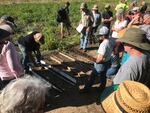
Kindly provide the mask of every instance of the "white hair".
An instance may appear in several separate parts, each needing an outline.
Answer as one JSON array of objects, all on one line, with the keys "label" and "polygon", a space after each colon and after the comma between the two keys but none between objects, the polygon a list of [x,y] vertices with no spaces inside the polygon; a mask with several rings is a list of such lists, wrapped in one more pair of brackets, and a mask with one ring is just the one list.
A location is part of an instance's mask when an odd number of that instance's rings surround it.
[{"label": "white hair", "polygon": [[47,93],[47,86],[40,79],[33,77],[32,77],[26,76],[28,77],[19,78],[15,80],[14,80],[7,85],[2,91],[0,95],[0,113],[34,113],[38,112],[39,109],[44,105],[46,93]]}]

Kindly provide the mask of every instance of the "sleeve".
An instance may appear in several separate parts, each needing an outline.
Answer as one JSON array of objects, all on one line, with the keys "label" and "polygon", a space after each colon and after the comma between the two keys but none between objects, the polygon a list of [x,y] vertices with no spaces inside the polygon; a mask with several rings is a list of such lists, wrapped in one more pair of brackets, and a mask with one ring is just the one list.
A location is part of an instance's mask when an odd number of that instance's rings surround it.
[{"label": "sleeve", "polygon": [[122,81],[127,80],[134,80],[134,82],[137,78],[138,72],[137,73],[138,68],[137,70],[136,67],[132,61],[130,60],[129,59],[126,63],[121,66],[118,72],[113,80],[113,84],[120,84]]},{"label": "sleeve", "polygon": [[6,57],[8,64],[9,67],[14,76],[16,77],[21,74],[23,73],[23,69],[21,65],[21,63],[19,63],[20,59],[19,61],[19,57],[16,50],[15,51],[15,47],[11,44],[9,44],[8,47],[6,54]]},{"label": "sleeve", "polygon": [[103,41],[100,45],[97,53],[103,55],[105,55],[106,51],[106,45]]},{"label": "sleeve", "polygon": [[123,28],[124,26],[124,29],[127,25],[127,20],[125,20],[122,25]]}]

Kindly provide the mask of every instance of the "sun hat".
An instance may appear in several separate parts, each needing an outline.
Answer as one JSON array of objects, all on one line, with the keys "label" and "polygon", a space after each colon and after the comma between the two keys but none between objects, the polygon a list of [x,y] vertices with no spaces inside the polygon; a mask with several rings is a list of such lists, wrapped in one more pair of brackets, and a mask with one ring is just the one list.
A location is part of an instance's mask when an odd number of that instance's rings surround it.
[{"label": "sun hat", "polygon": [[106,4],[105,7],[105,9],[110,9],[111,5],[110,7],[110,4]]},{"label": "sun hat", "polygon": [[81,3],[80,8],[81,9],[87,9],[88,8],[86,3]]},{"label": "sun hat", "polygon": [[126,30],[123,36],[119,39],[118,40],[118,41],[126,43],[134,46],[143,50],[145,50],[150,51],[150,44],[147,39],[146,36],[146,32],[138,28],[130,28],[126,29]]},{"label": "sun hat", "polygon": [[8,15],[3,15],[1,18],[2,21],[3,19],[6,23],[7,24],[12,25],[10,26],[16,27],[16,25],[14,21],[14,18]]},{"label": "sun hat", "polygon": [[13,29],[8,25],[6,24],[2,24],[1,26],[0,24],[0,28],[7,31],[8,32],[12,34],[13,33]]},{"label": "sun hat", "polygon": [[115,91],[104,100],[101,104],[102,107],[106,113],[150,113],[150,89],[148,87],[141,83],[133,81],[126,80],[121,83],[116,91]]},{"label": "sun hat", "polygon": [[92,9],[94,10],[98,10],[98,5],[95,4]]}]

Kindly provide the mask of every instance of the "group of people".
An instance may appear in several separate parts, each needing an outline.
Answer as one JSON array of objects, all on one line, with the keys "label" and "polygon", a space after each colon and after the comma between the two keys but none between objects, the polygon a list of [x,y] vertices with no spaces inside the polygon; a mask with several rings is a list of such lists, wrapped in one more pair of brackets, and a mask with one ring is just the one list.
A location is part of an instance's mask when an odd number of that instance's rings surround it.
[{"label": "group of people", "polygon": [[[121,0],[119,4],[116,6],[115,11],[116,19],[114,23],[111,28],[111,23],[114,18],[111,9],[110,11],[111,6],[108,4],[105,5],[105,9],[103,13],[99,13],[98,9],[98,5],[94,5],[91,12],[88,8],[87,3],[82,3],[80,7],[81,15],[81,19],[79,24],[82,24],[83,28],[80,33],[80,49],[83,49],[86,53],[87,49],[87,44],[91,37],[98,37],[101,41],[97,52],[97,56],[94,62],[93,69],[87,81],[83,90],[86,92],[90,91],[91,88],[97,76],[100,78],[99,83],[100,81],[99,91],[101,92],[105,89],[107,76],[105,75],[109,75],[115,74],[113,81],[113,85],[120,84],[117,90],[115,91],[107,98],[101,104],[105,112],[111,112],[115,113],[122,112],[133,112],[133,113],[137,111],[149,113],[150,111],[150,72],[149,68],[150,62],[150,11],[147,11],[147,6],[145,2],[142,2],[142,7],[137,7],[135,1],[131,4],[132,8],[127,5],[126,1]],[[15,46],[12,41],[14,30],[16,26],[14,20],[11,16],[5,15],[0,18],[0,87],[1,91],[0,96],[0,113],[44,113],[43,109],[46,95],[48,90],[46,85],[42,81],[35,77],[27,76],[29,73],[29,63],[32,62],[35,66],[41,65],[41,59],[40,44],[44,44],[44,35],[39,31],[34,31],[28,35],[19,37],[18,41],[18,46],[22,55],[21,59]],[[69,21],[69,17],[66,17],[68,20],[61,19],[61,36],[64,37],[64,31],[63,27],[70,25]],[[70,3],[66,1],[65,10],[69,15],[69,7]],[[120,59],[123,61],[120,64]],[[100,29],[97,28],[101,25]],[[92,38],[91,41],[92,42],[94,38]]]},{"label": "group of people", "polygon": [[[146,87],[150,88],[150,73],[149,69],[150,61],[150,42],[149,38],[150,30],[150,11],[147,11],[147,7],[146,2],[144,1],[142,2],[142,6],[140,7],[133,5],[133,7],[129,9],[127,8],[129,8],[124,0],[121,0],[115,9],[115,13],[116,19],[111,28],[110,24],[111,22],[113,18],[114,18],[112,14],[108,9],[110,9],[110,5],[105,5],[105,13],[102,14],[102,26],[98,31],[97,35],[102,41],[99,46],[96,59],[95,58],[93,69],[86,82],[84,87],[83,92],[89,92],[97,76],[99,77],[99,81],[100,83],[99,88],[98,88],[100,93],[102,93],[105,88],[106,84],[106,79],[113,75],[113,81],[112,85],[121,84],[123,81],[128,80],[139,82],[145,85],[146,85]],[[79,47],[85,49],[87,44],[87,39],[88,41],[90,35],[88,35],[90,26],[92,29],[92,24],[86,24],[86,28],[85,33],[81,32],[81,40],[84,40],[85,43],[82,44],[83,41],[80,41],[81,46]],[[88,11],[86,3],[82,3],[80,9],[81,7],[83,17],[80,17],[87,22],[91,22],[93,17],[84,19],[85,14],[87,17],[91,15],[85,11]],[[105,21],[104,17],[109,17]],[[91,21],[87,21],[86,19],[91,19]],[[128,13],[132,13],[129,16]],[[85,23],[83,20],[82,24]],[[84,10],[83,8],[84,5]],[[106,110],[107,112],[107,107]]]}]

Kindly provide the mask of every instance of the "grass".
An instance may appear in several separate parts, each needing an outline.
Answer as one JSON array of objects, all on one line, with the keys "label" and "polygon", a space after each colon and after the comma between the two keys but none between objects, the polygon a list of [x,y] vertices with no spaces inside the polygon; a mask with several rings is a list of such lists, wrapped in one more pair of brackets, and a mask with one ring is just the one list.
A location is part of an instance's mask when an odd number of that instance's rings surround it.
[{"label": "grass", "polygon": [[[14,4],[15,1],[16,2],[35,2],[35,0],[12,0],[13,1],[13,5],[12,2],[9,1],[11,0],[5,0],[5,2],[7,2],[11,4],[0,4],[0,16],[5,15],[10,15],[14,17],[16,22],[17,26],[16,32],[14,37],[14,41],[16,41],[18,37],[26,35],[27,33],[31,31],[36,30],[42,31],[43,35],[44,34],[46,42],[42,47],[43,50],[50,50],[57,49],[61,50],[70,48],[70,44],[71,45],[79,43],[79,35],[76,31],[75,29],[77,26],[80,19],[80,10],[79,12],[80,5],[82,1],[80,0],[70,0],[71,4],[70,9],[70,18],[72,25],[73,29],[71,31],[71,36],[67,37],[63,39],[60,39],[60,35],[59,30],[60,32],[60,27],[58,23],[57,23],[55,19],[56,17],[56,13],[59,7],[63,6],[64,3],[62,2],[65,0],[62,0],[58,2],[58,0],[55,0],[55,2],[51,0],[36,0],[43,2],[51,1],[53,2],[43,3],[24,3]],[[96,3],[99,5],[99,9],[102,13],[105,3],[110,3],[112,7],[113,10],[115,6],[116,5],[118,0],[83,0],[87,2],[90,9],[91,9],[94,4]],[[1,0],[0,1],[0,3],[2,3]]]}]

